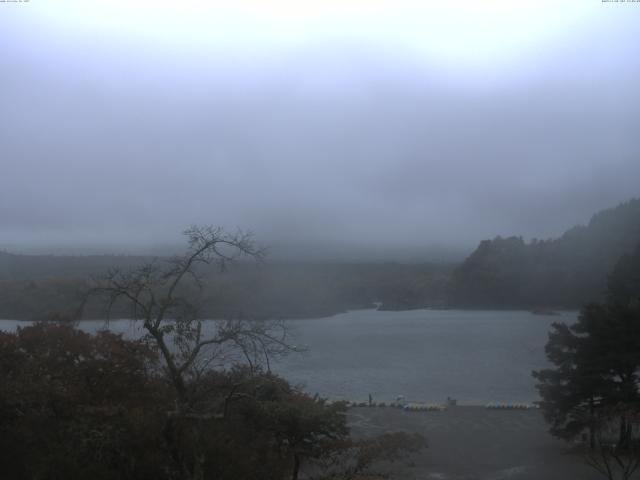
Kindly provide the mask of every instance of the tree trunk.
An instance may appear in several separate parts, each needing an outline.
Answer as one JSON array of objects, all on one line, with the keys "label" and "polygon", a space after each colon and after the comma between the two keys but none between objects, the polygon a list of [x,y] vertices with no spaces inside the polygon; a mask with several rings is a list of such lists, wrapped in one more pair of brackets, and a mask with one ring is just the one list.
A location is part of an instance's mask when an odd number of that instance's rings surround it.
[{"label": "tree trunk", "polygon": [[294,452],[294,463],[292,475],[292,480],[298,480],[299,471],[300,465],[300,458],[298,454]]},{"label": "tree trunk", "polygon": [[175,424],[173,419],[170,416],[166,421],[163,431],[163,436],[172,459],[175,465],[181,473],[181,477],[185,480],[191,480],[191,473],[177,445],[175,428]]},{"label": "tree trunk", "polygon": [[620,418],[619,436],[618,443],[617,447],[623,449],[627,447],[629,442],[629,425],[626,420],[626,416],[622,415]]},{"label": "tree trunk", "polygon": [[594,402],[592,397],[589,402],[589,410],[590,414],[589,425],[589,440],[590,450],[593,451],[596,446],[596,437],[595,439],[596,431],[596,422],[594,408]]}]

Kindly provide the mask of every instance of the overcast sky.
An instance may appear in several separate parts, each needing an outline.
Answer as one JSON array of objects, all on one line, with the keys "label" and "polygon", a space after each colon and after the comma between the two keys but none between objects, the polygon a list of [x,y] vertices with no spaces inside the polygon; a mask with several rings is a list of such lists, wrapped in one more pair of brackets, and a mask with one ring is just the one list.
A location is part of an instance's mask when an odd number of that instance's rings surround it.
[{"label": "overcast sky", "polygon": [[261,243],[271,245],[275,254],[356,257],[373,252],[387,259],[427,256],[444,249],[468,252],[480,239],[503,235],[545,238],[557,236],[574,224],[587,222],[593,212],[640,195],[640,3],[612,3],[599,0],[407,2],[342,0],[198,2],[171,1],[96,2],[33,0],[27,3],[0,3],[0,247],[16,251],[91,248],[97,251],[123,251],[177,243],[181,229],[196,222],[253,230]]}]

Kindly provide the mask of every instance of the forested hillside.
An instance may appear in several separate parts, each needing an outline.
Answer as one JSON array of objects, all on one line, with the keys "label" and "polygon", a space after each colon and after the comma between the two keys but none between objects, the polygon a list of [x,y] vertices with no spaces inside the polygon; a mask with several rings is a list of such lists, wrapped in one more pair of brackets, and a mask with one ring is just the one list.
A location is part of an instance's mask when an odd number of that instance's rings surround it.
[{"label": "forested hillside", "polygon": [[494,308],[578,307],[586,302],[601,299],[604,294],[608,275],[615,263],[622,255],[630,253],[640,242],[640,199],[633,199],[616,207],[596,213],[587,225],[574,227],[557,239],[542,241],[536,239],[527,244],[521,237],[500,238],[482,241],[478,247],[453,273],[449,291],[452,305],[467,307]]},{"label": "forested hillside", "polygon": [[[311,262],[272,262],[268,261],[260,265],[249,262],[239,262],[223,273],[212,267],[202,272],[204,279],[201,308],[204,315],[211,318],[245,317],[274,318],[315,317],[334,314],[348,309],[371,308],[375,302],[382,302],[385,309],[402,309],[444,305],[446,288],[453,266],[448,264],[351,263]],[[74,313],[80,303],[82,294],[89,287],[91,278],[113,268],[128,269],[152,260],[151,257],[115,256],[34,256],[0,253],[0,318],[21,319],[47,318],[56,314],[69,315]],[[100,305],[88,305],[84,312],[86,317],[104,317],[104,308]],[[126,317],[130,312],[116,308],[111,315]],[[167,258],[157,258],[156,262],[165,262]]]}]

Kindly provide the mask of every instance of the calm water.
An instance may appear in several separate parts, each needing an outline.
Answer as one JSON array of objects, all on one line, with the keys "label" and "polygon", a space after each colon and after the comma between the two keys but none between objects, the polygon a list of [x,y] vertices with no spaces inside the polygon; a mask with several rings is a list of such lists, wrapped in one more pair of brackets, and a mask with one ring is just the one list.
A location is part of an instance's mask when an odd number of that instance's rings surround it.
[{"label": "calm water", "polygon": [[[483,404],[491,401],[528,402],[538,399],[530,371],[547,366],[544,349],[550,324],[555,321],[574,322],[577,314],[573,312],[551,317],[534,315],[528,312],[511,311],[418,310],[402,312],[382,312],[371,310],[358,310],[326,318],[290,321],[293,344],[307,347],[306,353],[292,355],[275,363],[273,369],[294,383],[303,385],[307,391],[331,398],[366,401],[370,393],[376,401],[393,401],[398,394],[410,400],[442,403],[448,395],[465,404]],[[110,321],[110,329],[132,336],[140,335],[140,329],[127,320]],[[104,322],[82,322],[80,327],[91,332],[104,326]],[[0,329],[14,330],[20,322],[0,319]]]}]

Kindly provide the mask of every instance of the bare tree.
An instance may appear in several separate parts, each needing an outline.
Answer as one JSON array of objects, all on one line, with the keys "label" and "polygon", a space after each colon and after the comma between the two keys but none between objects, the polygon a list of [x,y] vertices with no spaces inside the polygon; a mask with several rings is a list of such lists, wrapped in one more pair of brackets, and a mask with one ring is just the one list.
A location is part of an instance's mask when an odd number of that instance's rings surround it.
[{"label": "bare tree", "polygon": [[[265,252],[256,246],[250,233],[227,234],[221,227],[193,226],[184,232],[188,240],[188,248],[185,254],[165,261],[156,260],[129,271],[114,269],[98,279],[86,298],[97,295],[106,296],[108,315],[115,304],[126,305],[130,308],[132,321],[141,323],[151,343],[157,347],[164,361],[167,376],[175,392],[176,409],[168,415],[168,437],[172,435],[172,418],[180,420],[191,419],[194,438],[198,438],[198,421],[207,420],[223,415],[232,392],[225,400],[224,405],[203,403],[198,380],[208,370],[215,366],[228,365],[231,359],[240,360],[248,364],[252,370],[262,365],[270,370],[269,357],[287,353],[293,349],[287,342],[287,332],[283,323],[276,321],[251,321],[235,319],[203,322],[199,302],[192,293],[202,291],[203,275],[208,265],[224,270],[229,263],[243,257],[259,261],[263,260]],[[182,466],[183,478],[198,479],[203,477],[204,456],[197,448],[189,462],[176,458]]]}]

